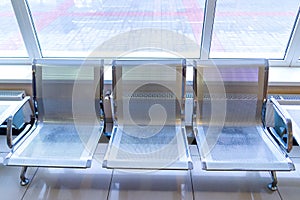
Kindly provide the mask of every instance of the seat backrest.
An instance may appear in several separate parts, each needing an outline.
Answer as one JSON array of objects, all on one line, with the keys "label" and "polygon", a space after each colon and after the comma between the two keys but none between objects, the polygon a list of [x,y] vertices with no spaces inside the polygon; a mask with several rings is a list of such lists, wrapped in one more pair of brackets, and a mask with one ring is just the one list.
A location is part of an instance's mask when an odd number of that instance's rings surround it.
[{"label": "seat backrest", "polygon": [[100,109],[99,102],[103,97],[102,93],[103,87],[103,61],[96,61],[74,62],[59,60],[43,61],[45,60],[35,60],[33,64],[33,96],[36,106],[35,106],[39,121],[59,122],[72,121],[75,119],[85,120],[86,121],[100,117]]},{"label": "seat backrest", "polygon": [[184,116],[185,83],[185,78],[186,64],[184,59],[171,59],[169,60],[115,60],[113,63],[113,88],[114,104],[115,122],[119,124],[136,125],[174,125],[182,120]]},{"label": "seat backrest", "polygon": [[268,62],[263,59],[217,59],[213,60],[205,60],[195,61],[194,66],[194,99],[197,106],[194,107],[194,120],[198,124],[204,124],[232,126],[244,126],[262,123],[262,109],[266,99],[268,76]]}]

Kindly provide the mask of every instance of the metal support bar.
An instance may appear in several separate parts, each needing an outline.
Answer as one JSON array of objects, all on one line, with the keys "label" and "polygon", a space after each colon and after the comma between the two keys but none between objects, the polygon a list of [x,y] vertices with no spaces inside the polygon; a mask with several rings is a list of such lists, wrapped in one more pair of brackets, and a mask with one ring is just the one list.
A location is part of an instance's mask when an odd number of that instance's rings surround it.
[{"label": "metal support bar", "polygon": [[216,1],[218,0],[206,0],[205,4],[204,13],[203,29],[202,33],[201,44],[200,55],[200,59],[204,59],[204,60],[209,58],[209,54],[211,46],[212,35],[213,31],[213,27],[215,15]]},{"label": "metal support bar", "polygon": [[32,83],[33,99],[33,111],[35,115],[35,118],[38,119],[38,112],[37,97],[36,92],[37,94],[36,83],[36,60],[33,60],[32,71]]},{"label": "metal support bar", "polygon": [[105,96],[104,100],[105,98],[105,100],[109,100],[111,105],[111,110],[112,120],[115,121],[114,104],[113,95],[111,90],[107,90]]},{"label": "metal support bar", "polygon": [[29,183],[29,179],[27,178],[26,177],[26,172],[28,167],[26,166],[22,167],[22,168],[20,176],[20,180],[21,178],[20,184],[21,186],[25,186]]},{"label": "metal support bar", "polygon": [[11,0],[12,5],[22,36],[30,59],[38,58],[42,58],[42,55],[39,43],[36,32],[34,26],[33,20],[31,15],[30,12],[28,4],[26,0],[25,1],[15,0]]},{"label": "metal support bar", "polygon": [[[25,97],[28,99],[25,101],[23,101],[23,103],[21,107],[16,111],[9,116],[6,121],[7,122],[6,129],[6,139],[8,147],[11,149],[29,132],[35,124],[36,123],[36,119],[33,113],[32,107],[31,106],[29,102],[29,97]],[[26,126],[29,125],[27,129],[26,127],[18,136],[13,139],[12,134],[13,125],[13,121],[15,114],[27,103],[29,103],[32,113],[30,120]]]},{"label": "metal support bar", "polygon": [[299,47],[300,43],[299,37],[300,33],[300,17],[299,19],[300,13],[300,8],[299,8],[294,25],[287,48],[285,56],[285,60],[289,66],[294,66],[298,60],[300,55],[300,51],[298,47]]},{"label": "metal support bar", "polygon": [[99,101],[100,109],[100,119],[104,121],[104,125],[103,130],[104,134],[106,131],[106,118],[104,110],[104,103],[102,99]]},{"label": "metal support bar", "polygon": [[269,184],[268,187],[271,191],[276,191],[278,189],[277,184],[278,182],[276,174],[276,171],[271,171],[272,183]]},{"label": "metal support bar", "polygon": [[12,130],[13,118],[11,115],[7,120],[7,129],[6,127],[7,131],[7,144],[9,148],[12,148],[13,147],[12,136]]}]

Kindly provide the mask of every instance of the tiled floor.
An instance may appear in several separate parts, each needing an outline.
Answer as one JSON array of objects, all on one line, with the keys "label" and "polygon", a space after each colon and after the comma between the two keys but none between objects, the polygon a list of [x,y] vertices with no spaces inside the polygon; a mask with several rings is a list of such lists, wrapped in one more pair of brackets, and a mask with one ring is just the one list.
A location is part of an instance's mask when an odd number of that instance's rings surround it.
[{"label": "tiled floor", "polygon": [[[91,168],[87,169],[36,168],[28,168],[27,176],[31,181],[29,185],[24,187],[19,185],[19,180],[20,168],[16,167],[7,167],[0,164],[0,199],[16,200],[21,199],[31,200],[36,199],[124,199],[128,200],[141,199],[149,199],[154,200],[165,199],[218,199],[227,200],[241,199],[274,200],[281,199],[288,200],[299,199],[300,193],[300,171],[286,172],[277,173],[279,182],[279,188],[277,192],[272,192],[267,189],[267,184],[272,181],[269,172],[206,172],[201,169],[200,160],[195,146],[191,146],[191,153],[194,164],[194,169],[190,171],[123,171],[103,169],[101,166],[106,146],[106,144],[99,144],[95,154],[93,163]],[[290,155],[296,165],[296,169],[300,169],[300,147],[295,147]],[[0,154],[2,158],[6,155],[8,149],[4,148],[5,140],[4,136],[0,136]]]}]

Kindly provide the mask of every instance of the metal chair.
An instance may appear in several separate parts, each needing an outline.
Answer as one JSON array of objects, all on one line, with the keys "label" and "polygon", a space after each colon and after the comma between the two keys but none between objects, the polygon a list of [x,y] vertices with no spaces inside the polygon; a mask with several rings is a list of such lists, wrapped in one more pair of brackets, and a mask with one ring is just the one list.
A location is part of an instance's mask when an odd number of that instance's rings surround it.
[{"label": "metal chair", "polygon": [[[32,118],[33,112],[32,114],[32,109],[30,101],[31,100],[29,96],[26,96],[25,91],[15,90],[0,90],[0,129],[1,133],[6,133],[8,128],[11,134],[14,132],[14,135],[19,135],[20,138],[26,130],[33,124]],[[12,135],[7,136],[11,138],[12,138]]]},{"label": "metal chair", "polygon": [[113,119],[114,121],[111,138],[104,158],[103,167],[117,169],[146,169],[150,170],[157,169],[181,169],[186,170],[192,168],[192,164],[188,146],[184,121],[185,93],[185,76],[186,64],[184,59],[173,59],[168,60],[115,60],[113,63],[113,93],[111,94]]},{"label": "metal chair", "polygon": [[34,60],[32,67],[33,73],[32,86],[33,84],[33,96],[36,122],[35,123],[35,128],[30,129],[27,134],[17,140],[11,141],[11,151],[4,160],[4,164],[8,166],[22,166],[21,179],[21,185],[27,185],[29,181],[25,174],[28,167],[50,167],[73,168],[87,168],[91,167],[92,157],[96,148],[104,127],[103,112],[101,110],[103,83],[103,61],[94,61],[88,60],[82,63],[59,60]]},{"label": "metal chair", "polygon": [[266,99],[268,79],[268,62],[263,59],[216,59],[214,60],[202,60],[194,62],[194,99],[193,130],[196,140],[200,156],[203,169],[207,170],[228,171],[270,171],[272,176],[273,182],[268,186],[272,190],[277,190],[277,180],[275,171],[289,171],[294,170],[294,165],[286,153],[292,149],[292,131],[290,117],[285,113],[272,101],[275,111],[279,117],[275,126],[285,130],[289,138],[284,144],[280,133],[274,128],[265,127],[265,121]]},{"label": "metal chair", "polygon": [[[276,102],[278,108],[279,106],[283,113],[284,112],[289,114],[291,118],[292,124],[293,135],[294,143],[300,144],[300,97],[299,95],[295,95],[285,94],[287,95],[272,96],[272,94],[270,100]],[[270,120],[271,124],[270,125],[275,128],[277,132],[281,132],[284,139],[282,142],[288,141],[288,137],[285,130],[279,127],[275,127],[275,122],[278,122],[279,117],[275,115],[275,117],[276,118],[272,117],[272,120]],[[273,116],[272,113],[275,113],[270,108],[270,115]]]}]

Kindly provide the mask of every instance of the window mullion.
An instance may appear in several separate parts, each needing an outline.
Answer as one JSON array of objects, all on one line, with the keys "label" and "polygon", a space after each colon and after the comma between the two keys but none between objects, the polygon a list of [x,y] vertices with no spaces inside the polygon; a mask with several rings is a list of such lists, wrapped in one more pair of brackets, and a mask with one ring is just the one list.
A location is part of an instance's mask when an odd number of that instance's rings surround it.
[{"label": "window mullion", "polygon": [[216,1],[218,0],[206,0],[205,5],[204,12],[203,29],[201,42],[200,59],[208,59],[209,57],[209,53],[211,45],[212,35],[214,21],[215,15]]},{"label": "window mullion", "polygon": [[300,43],[300,39],[299,41],[300,35],[300,26],[299,21],[300,21],[299,17],[300,13],[300,9],[299,8],[295,24],[288,47],[287,46],[287,50],[285,58],[286,62],[290,65],[288,66],[294,66],[298,60],[300,55],[300,48],[299,50]]},{"label": "window mullion", "polygon": [[19,26],[21,34],[25,44],[26,49],[28,53],[30,59],[39,58],[43,57],[42,56],[39,44],[35,30],[34,31],[33,21],[28,8],[27,0],[11,0],[12,6]]}]

